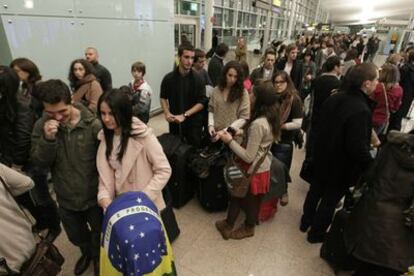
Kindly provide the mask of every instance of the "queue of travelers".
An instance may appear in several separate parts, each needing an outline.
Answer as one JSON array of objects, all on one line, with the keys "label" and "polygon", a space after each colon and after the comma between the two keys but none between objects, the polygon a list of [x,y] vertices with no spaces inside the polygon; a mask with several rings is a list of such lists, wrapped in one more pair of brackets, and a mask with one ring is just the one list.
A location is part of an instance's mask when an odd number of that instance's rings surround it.
[{"label": "queue of travelers", "polygon": [[[414,187],[412,150],[414,150],[413,134],[397,133],[404,119],[412,110],[414,79],[411,71],[414,66],[414,50],[408,51],[403,65],[388,62],[379,68],[371,62],[375,57],[378,42],[375,37],[366,46],[361,37],[340,35],[306,38],[301,37],[294,43],[265,50],[262,63],[250,73],[246,58],[246,41],[239,38],[236,53],[237,60],[224,62],[229,47],[223,43],[216,45],[206,71],[206,53],[185,42],[178,47],[178,65],[161,80],[160,103],[170,134],[178,135],[196,150],[208,146],[226,150],[246,175],[252,172],[244,197],[230,196],[226,218],[216,222],[215,226],[223,239],[242,239],[254,236],[262,208],[262,199],[271,190],[272,158],[277,158],[288,173],[291,168],[295,146],[302,147],[304,131],[306,136],[306,155],[303,170],[308,170],[306,180],[310,185],[303,207],[303,214],[298,224],[300,231],[306,233],[308,243],[322,243],[326,241],[337,208],[343,198],[349,197],[351,187],[356,187],[372,168],[387,168],[373,154],[373,148],[377,149],[379,157],[400,161],[389,164],[404,171],[398,176],[399,186],[389,174],[386,181],[376,175],[369,178],[370,187],[353,209],[344,236],[347,252],[358,261],[354,275],[401,275],[414,263],[414,231],[404,225],[403,212],[410,208],[414,199]],[[145,79],[146,65],[140,60],[131,65],[132,82],[119,88],[112,88],[111,74],[99,61],[97,48],[87,47],[84,59],[76,59],[71,63],[68,78],[70,86],[58,79],[43,80],[36,65],[28,58],[16,58],[9,66],[0,66],[0,118],[3,122],[0,128],[0,178],[10,187],[17,202],[27,209],[37,222],[30,230],[52,243],[61,232],[60,222],[71,243],[80,249],[81,255],[74,268],[74,275],[82,275],[93,262],[94,275],[108,271],[120,273],[154,273],[158,271],[175,274],[171,249],[158,214],[167,207],[162,193],[174,169],[148,123],[150,117],[152,88]],[[144,231],[152,231],[165,247],[152,266],[144,265],[137,260],[127,261],[128,256],[139,255],[140,249],[118,248],[121,264],[114,261],[114,245],[101,239],[122,238],[111,232],[112,217],[130,206],[133,196],[153,218],[143,220],[136,228],[152,223]],[[3,252],[8,250],[0,247],[0,257],[5,256],[12,271],[18,272],[30,257],[16,258]],[[290,203],[287,185],[278,201],[282,207]],[[241,210],[245,213],[245,222],[235,227]],[[49,193],[49,180],[52,184],[56,199]],[[22,177],[22,188],[15,184],[17,177]],[[304,111],[307,101],[309,113],[305,116]],[[373,225],[380,222],[382,230]],[[391,220],[395,228],[387,224]]]}]

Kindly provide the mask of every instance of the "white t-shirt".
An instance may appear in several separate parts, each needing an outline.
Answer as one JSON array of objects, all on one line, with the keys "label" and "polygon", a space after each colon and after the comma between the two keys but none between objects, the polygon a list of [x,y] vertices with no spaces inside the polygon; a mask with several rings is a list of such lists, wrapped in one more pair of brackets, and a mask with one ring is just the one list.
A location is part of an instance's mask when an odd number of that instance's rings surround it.
[{"label": "white t-shirt", "polygon": [[287,62],[286,63],[284,70],[289,76],[290,76],[293,65],[293,63],[291,64]]}]

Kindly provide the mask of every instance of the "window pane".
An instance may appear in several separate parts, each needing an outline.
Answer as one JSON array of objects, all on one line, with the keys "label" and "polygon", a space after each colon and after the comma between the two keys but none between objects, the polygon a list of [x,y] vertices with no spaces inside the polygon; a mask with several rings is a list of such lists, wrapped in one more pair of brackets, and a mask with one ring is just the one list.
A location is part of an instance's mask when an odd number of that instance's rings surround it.
[{"label": "window pane", "polygon": [[193,16],[197,16],[199,11],[199,3],[190,2],[186,1],[182,1],[181,3],[181,7],[180,14]]},{"label": "window pane", "polygon": [[215,21],[213,25],[216,26],[222,26],[223,18],[223,10],[224,9],[215,7],[214,10]]},{"label": "window pane", "polygon": [[227,27],[233,27],[234,12],[233,10],[229,10],[225,9],[224,12],[224,26]]}]

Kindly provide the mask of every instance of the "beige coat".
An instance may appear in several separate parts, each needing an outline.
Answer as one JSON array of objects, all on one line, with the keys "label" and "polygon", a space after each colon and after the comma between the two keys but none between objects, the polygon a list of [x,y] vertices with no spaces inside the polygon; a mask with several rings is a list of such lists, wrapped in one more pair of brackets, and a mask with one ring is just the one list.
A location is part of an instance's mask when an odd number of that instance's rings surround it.
[{"label": "beige coat", "polygon": [[97,105],[99,98],[102,94],[103,92],[100,83],[97,81],[95,76],[91,74],[90,74],[86,76],[81,80],[81,85],[77,88],[72,97],[73,100],[76,104],[76,102],[80,102],[84,103],[87,107],[95,113],[97,112]]},{"label": "beige coat", "polygon": [[[34,183],[30,178],[15,171],[0,163],[0,177],[2,180],[0,183],[0,223],[1,227],[0,234],[0,256],[5,258],[9,267],[14,271],[19,272],[23,263],[31,257],[35,250],[36,243],[32,231],[32,224],[25,216],[17,204],[13,197],[21,194],[29,190],[34,187]],[[5,271],[3,267],[0,267],[0,275],[4,274]],[[3,184],[3,181],[8,188],[13,195],[10,194]]]},{"label": "beige coat", "polygon": [[97,165],[99,176],[98,201],[104,198],[108,198],[112,200],[120,194],[130,191],[142,191],[153,201],[159,210],[165,209],[165,203],[162,196],[162,190],[167,183],[171,174],[171,168],[160,144],[150,128],[134,116],[132,126],[132,134],[137,135],[129,139],[128,144],[121,163],[122,164],[121,173],[117,181],[115,178],[115,172],[110,165],[105,155],[106,149],[106,144],[102,130],[98,135],[98,138],[101,142],[97,154]]}]

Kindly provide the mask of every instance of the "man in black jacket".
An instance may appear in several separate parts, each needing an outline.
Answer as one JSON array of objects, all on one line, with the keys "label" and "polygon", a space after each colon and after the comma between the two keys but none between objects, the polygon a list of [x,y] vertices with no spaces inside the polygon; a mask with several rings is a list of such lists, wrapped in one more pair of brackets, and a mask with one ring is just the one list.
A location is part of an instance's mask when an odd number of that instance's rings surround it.
[{"label": "man in black jacket", "polygon": [[165,117],[169,124],[169,132],[173,134],[181,135],[186,139],[188,143],[196,147],[201,146],[201,140],[203,121],[203,109],[207,104],[206,92],[204,83],[199,75],[192,70],[192,66],[195,53],[193,46],[185,44],[180,46],[178,50],[179,64],[173,71],[164,76],[161,84],[160,95],[160,101]]},{"label": "man in black jacket", "polygon": [[227,45],[224,43],[220,43],[216,48],[215,52],[208,65],[208,73],[214,87],[218,84],[219,78],[221,75],[222,70],[224,66],[224,62],[223,61],[229,49]]},{"label": "man in black jacket", "polygon": [[264,61],[263,65],[258,68],[254,69],[251,74],[250,79],[253,85],[255,84],[257,80],[262,79],[267,80],[271,80],[272,77],[276,70],[275,70],[274,66],[276,59],[276,54],[273,49],[268,49],[270,50],[267,50],[264,56]]},{"label": "man in black jacket", "polygon": [[95,73],[96,78],[97,78],[100,83],[103,90],[104,91],[108,91],[112,89],[112,79],[111,74],[106,67],[105,67],[98,62],[99,55],[97,49],[93,47],[88,47],[85,51],[85,56],[86,60],[90,62],[94,67],[96,72]]},{"label": "man in black jacket", "polygon": [[301,220],[300,230],[304,232],[310,227],[308,234],[308,241],[312,243],[323,242],[325,233],[331,222],[337,204],[350,186],[355,185],[357,180],[368,167],[372,161],[370,153],[370,145],[372,129],[372,115],[373,101],[368,97],[375,89],[378,82],[378,69],[374,64],[364,63],[354,67],[347,75],[343,90],[329,97],[324,104],[315,128],[314,166],[315,170],[314,180],[305,200],[303,209],[304,213]]},{"label": "man in black jacket", "polygon": [[282,58],[278,63],[276,67],[277,67],[278,70],[282,70],[288,73],[290,76],[294,84],[297,91],[300,91],[303,77],[302,74],[303,69],[302,68],[303,65],[302,62],[297,60],[298,50],[298,46],[297,48],[296,44],[292,43],[293,44],[289,44],[286,48],[286,57]]}]

